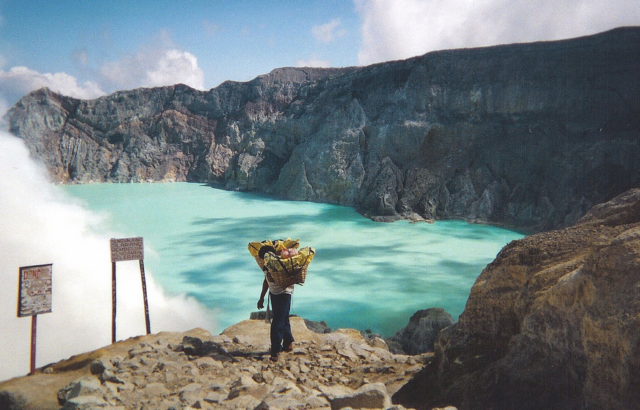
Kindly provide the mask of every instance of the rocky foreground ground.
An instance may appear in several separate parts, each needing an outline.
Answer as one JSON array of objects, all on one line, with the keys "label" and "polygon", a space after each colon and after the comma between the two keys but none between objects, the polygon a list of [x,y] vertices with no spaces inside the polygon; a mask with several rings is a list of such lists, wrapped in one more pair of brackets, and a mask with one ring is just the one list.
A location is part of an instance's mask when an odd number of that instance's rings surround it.
[{"label": "rocky foreground ground", "polygon": [[162,333],[134,338],[39,369],[35,375],[10,380],[0,384],[0,408],[28,410],[113,408],[118,409],[329,409],[354,408],[405,409],[391,403],[390,397],[430,360],[432,354],[410,355],[392,354],[382,339],[375,337],[364,337],[357,331],[348,328],[322,334],[310,331],[302,318],[292,317],[292,326],[296,341],[292,353],[282,353],[275,364],[269,358],[269,325],[262,320],[247,320],[228,328],[221,335],[211,336],[206,330],[198,329],[183,333]]}]

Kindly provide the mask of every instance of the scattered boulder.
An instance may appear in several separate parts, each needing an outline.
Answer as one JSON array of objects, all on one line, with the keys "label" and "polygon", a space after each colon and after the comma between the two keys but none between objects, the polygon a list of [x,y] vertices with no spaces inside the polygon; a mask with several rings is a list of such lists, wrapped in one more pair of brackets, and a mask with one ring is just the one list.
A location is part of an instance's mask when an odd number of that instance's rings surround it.
[{"label": "scattered boulder", "polygon": [[0,409],[13,410],[21,410],[26,408],[27,401],[23,395],[18,392],[5,390],[0,392]]},{"label": "scattered boulder", "polygon": [[180,347],[184,353],[190,356],[208,356],[221,361],[233,361],[235,360],[231,354],[219,343],[210,340],[204,341],[196,337],[185,336]]},{"label": "scattered boulder", "polygon": [[101,358],[97,359],[91,363],[89,370],[90,370],[91,374],[95,375],[98,374],[98,375],[102,373],[107,369],[111,367],[110,363],[109,363]]},{"label": "scattered boulder", "polygon": [[265,310],[261,310],[263,311],[255,311],[250,313],[250,319],[253,320],[266,320],[267,316],[267,311]]},{"label": "scattered boulder", "polygon": [[414,355],[433,351],[435,341],[438,334],[441,330],[454,324],[454,321],[450,314],[441,308],[432,308],[424,310],[419,310],[411,317],[407,326],[399,331],[389,339],[389,348],[395,353],[400,353]]},{"label": "scattered boulder", "polygon": [[359,409],[363,408],[370,409],[384,409],[390,407],[391,401],[389,396],[383,383],[374,383],[370,384],[367,384],[352,392],[332,397],[327,397],[331,406],[331,410],[339,410],[346,407],[354,409]]},{"label": "scattered boulder", "polygon": [[[92,410],[98,408],[106,408],[104,407],[114,408],[111,406],[109,406],[107,402],[103,399],[99,397],[93,396],[80,396],[71,399],[67,401],[61,409],[62,410]],[[123,410],[126,409],[122,406],[118,406]]]},{"label": "scattered boulder", "polygon": [[334,330],[333,329],[329,327],[327,323],[324,321],[316,321],[305,319],[304,320],[306,325],[308,329],[314,332],[323,334],[326,333],[330,333]]},{"label": "scattered boulder", "polygon": [[60,391],[65,394],[57,396],[62,405],[63,404],[72,399],[82,396],[102,396],[106,392],[99,380],[94,377],[87,377],[73,382],[62,390]]}]

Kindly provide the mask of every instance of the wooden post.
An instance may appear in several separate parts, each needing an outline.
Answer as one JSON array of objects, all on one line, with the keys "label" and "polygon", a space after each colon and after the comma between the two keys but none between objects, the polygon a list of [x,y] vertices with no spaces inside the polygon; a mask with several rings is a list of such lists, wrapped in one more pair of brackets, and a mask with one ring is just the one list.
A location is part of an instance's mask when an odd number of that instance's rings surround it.
[{"label": "wooden post", "polygon": [[116,262],[112,262],[112,345],[116,340],[116,313],[117,309],[116,290]]},{"label": "wooden post", "polygon": [[35,374],[36,364],[36,345],[37,323],[37,315],[32,315],[31,338],[31,347],[30,370],[30,375]]},{"label": "wooden post", "polygon": [[142,287],[143,295],[144,309],[145,313],[146,329],[147,334],[151,334],[150,325],[150,321],[148,304],[146,284],[144,265],[142,258],[139,261],[141,276]]}]

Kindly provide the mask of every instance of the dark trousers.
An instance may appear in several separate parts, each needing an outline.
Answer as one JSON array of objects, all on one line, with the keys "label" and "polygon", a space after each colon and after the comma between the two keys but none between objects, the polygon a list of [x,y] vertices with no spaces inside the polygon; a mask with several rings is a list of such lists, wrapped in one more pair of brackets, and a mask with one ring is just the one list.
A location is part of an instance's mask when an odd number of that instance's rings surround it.
[{"label": "dark trousers", "polygon": [[276,355],[283,350],[283,347],[288,347],[294,340],[291,329],[289,317],[291,302],[291,294],[282,294],[278,295],[270,294],[273,314],[270,333],[271,341],[271,355]]}]

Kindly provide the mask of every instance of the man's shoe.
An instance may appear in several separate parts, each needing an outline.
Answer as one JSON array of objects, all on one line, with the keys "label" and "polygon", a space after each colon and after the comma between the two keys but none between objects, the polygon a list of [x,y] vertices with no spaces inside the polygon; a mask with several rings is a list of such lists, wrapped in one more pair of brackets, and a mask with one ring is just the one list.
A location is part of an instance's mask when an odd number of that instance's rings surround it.
[{"label": "man's shoe", "polygon": [[290,344],[282,350],[285,352],[292,352],[293,350],[293,343]]},{"label": "man's shoe", "polygon": [[276,354],[277,355],[272,355],[270,356],[270,360],[273,362],[277,362],[278,360],[278,355]]}]

